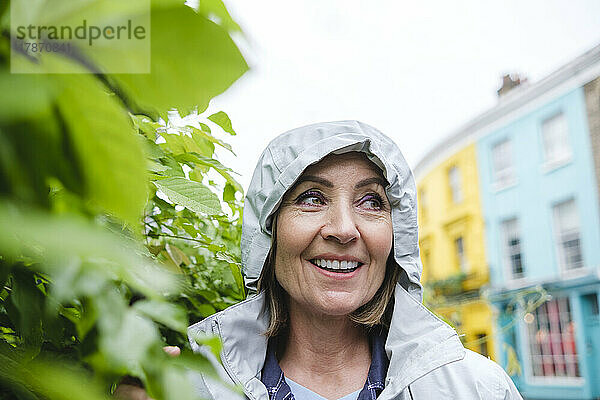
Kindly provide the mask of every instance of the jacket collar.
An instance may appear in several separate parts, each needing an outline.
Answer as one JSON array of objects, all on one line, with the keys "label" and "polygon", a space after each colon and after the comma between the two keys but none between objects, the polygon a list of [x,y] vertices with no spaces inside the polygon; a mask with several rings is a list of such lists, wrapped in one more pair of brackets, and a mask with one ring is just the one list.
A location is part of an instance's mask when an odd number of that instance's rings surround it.
[{"label": "jacket collar", "polygon": [[[385,344],[386,336],[380,329],[378,332],[374,332],[371,338],[371,363],[368,374],[367,380],[357,399],[360,400],[375,400],[380,393],[384,388],[389,362],[385,350]],[[261,381],[265,384],[271,400],[283,400],[294,399],[293,395],[276,358],[275,343],[272,339],[269,343],[266,357],[261,376]]]},{"label": "jacket collar", "polygon": [[[395,305],[390,328],[385,345],[385,350],[390,363],[384,389],[378,399],[390,399],[402,391],[413,381],[437,368],[448,363],[462,359],[466,353],[456,332],[432,313],[401,286],[397,284],[395,294]],[[223,345],[221,360],[225,369],[234,381],[242,385],[245,392],[251,399],[268,399],[268,394],[260,379],[267,352],[268,340],[264,334],[268,324],[268,315],[263,311],[264,299],[263,294],[259,294],[203,321],[190,329],[216,333],[220,337]]]},{"label": "jacket collar", "polygon": [[401,286],[397,284],[395,292],[395,301],[394,310],[386,344],[386,351],[390,361],[386,383],[386,387],[379,397],[380,400],[393,398],[415,380],[444,365],[464,358],[465,350],[455,330],[436,316]]}]

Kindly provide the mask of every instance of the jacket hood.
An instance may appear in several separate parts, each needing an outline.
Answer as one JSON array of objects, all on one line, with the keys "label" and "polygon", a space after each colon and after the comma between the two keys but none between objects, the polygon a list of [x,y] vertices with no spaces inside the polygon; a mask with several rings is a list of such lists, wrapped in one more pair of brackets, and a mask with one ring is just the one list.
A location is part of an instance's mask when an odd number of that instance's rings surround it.
[{"label": "jacket hood", "polygon": [[365,153],[368,158],[381,169],[388,183],[385,191],[390,202],[393,228],[393,249],[395,262],[404,270],[405,274],[401,274],[400,282],[405,289],[418,300],[422,300],[422,289],[420,282],[422,267],[419,255],[416,198],[416,188],[413,175],[400,150],[392,140],[376,129],[366,124],[356,121],[340,121],[313,124],[288,131],[275,138],[261,154],[252,177],[245,199],[241,242],[242,260],[242,269],[246,287],[251,291],[256,291],[257,282],[271,246],[271,217],[278,208],[284,195],[292,186],[306,168],[330,154],[339,154],[355,151]]}]

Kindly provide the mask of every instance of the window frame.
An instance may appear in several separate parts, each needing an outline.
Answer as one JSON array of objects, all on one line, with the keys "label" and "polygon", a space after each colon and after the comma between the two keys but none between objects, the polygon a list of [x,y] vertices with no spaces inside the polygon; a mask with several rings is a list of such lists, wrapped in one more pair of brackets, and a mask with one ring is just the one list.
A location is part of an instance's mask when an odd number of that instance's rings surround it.
[{"label": "window frame", "polygon": [[[572,161],[573,151],[570,136],[570,131],[567,116],[563,110],[559,110],[542,119],[540,123],[540,132],[542,152],[542,168],[543,172],[549,172],[566,164]],[[550,154],[548,153],[547,138],[549,133],[545,128],[548,124],[558,119],[562,120],[564,127],[562,132],[561,143],[554,145],[554,148],[560,148],[565,149],[562,153]]]},{"label": "window frame", "polygon": [[[558,294],[534,311],[535,315],[535,319],[529,324],[523,320],[519,323],[519,329],[524,347],[524,360],[528,360],[524,364],[524,370],[526,379],[529,384],[538,385],[569,386],[584,386],[586,379],[584,375],[585,371],[582,368],[581,362],[585,357],[585,346],[582,348],[581,344],[577,342],[577,329],[583,329],[576,325],[574,333],[572,333],[572,340],[575,351],[574,355],[576,358],[576,367],[580,376],[546,376],[534,375],[534,360],[532,352],[530,325],[538,319],[537,312],[542,307],[546,307],[549,302],[564,300],[569,304],[569,314],[570,318],[569,322],[575,323],[574,315],[576,310],[574,308],[571,296]],[[559,315],[559,327],[565,319]],[[547,355],[546,357],[552,357],[554,362],[555,358],[560,356]],[[561,339],[565,336],[562,332]],[[540,356],[545,357],[541,353]],[[561,326],[560,331],[563,331]],[[563,358],[566,355],[562,354]]]},{"label": "window frame", "polygon": [[[501,248],[502,254],[502,263],[507,276],[507,281],[518,281],[526,278],[523,245],[523,238],[521,232],[519,218],[515,216],[502,220],[500,224],[502,244]],[[507,230],[507,225],[514,222],[513,232],[515,232],[518,240],[519,254],[522,272],[519,275],[515,274],[512,262],[512,256],[515,254],[510,247],[508,240],[509,232]]]},{"label": "window frame", "polygon": [[[464,235],[459,235],[454,237],[453,244],[454,248],[454,252],[456,263],[460,272],[467,274],[469,273],[469,268],[468,261],[466,256],[465,241]],[[458,244],[460,241],[460,247],[462,251],[460,253]]]},{"label": "window frame", "polygon": [[450,196],[453,204],[461,204],[464,200],[463,185],[461,173],[460,169],[456,165],[452,165],[447,171],[448,186],[450,190]]},{"label": "window frame", "polygon": [[[579,212],[575,198],[569,198],[564,200],[554,203],[552,207],[552,224],[554,235],[554,244],[556,251],[558,268],[561,274],[567,274],[576,273],[579,271],[585,270],[585,261],[583,254],[581,228],[581,222]],[[577,234],[580,261],[578,266],[573,267],[569,267],[567,263],[566,254],[564,248],[565,240],[563,240],[564,236],[572,235]],[[565,234],[560,224],[559,208],[571,203],[574,207],[574,211],[576,218],[576,229],[567,229]]]},{"label": "window frame", "polygon": [[[492,174],[492,180],[493,186],[496,191],[512,186],[516,184],[516,173],[512,147],[512,139],[506,137],[496,142],[491,146],[490,155]],[[504,149],[506,159],[508,160],[507,167],[501,170],[498,170],[497,159],[498,161],[497,154]]]}]

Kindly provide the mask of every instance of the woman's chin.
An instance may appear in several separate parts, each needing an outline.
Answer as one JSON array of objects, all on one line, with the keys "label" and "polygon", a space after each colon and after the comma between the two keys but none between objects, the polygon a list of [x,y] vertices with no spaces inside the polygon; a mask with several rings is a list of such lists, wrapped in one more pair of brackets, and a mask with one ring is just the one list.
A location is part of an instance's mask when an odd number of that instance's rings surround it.
[{"label": "woman's chin", "polygon": [[355,297],[349,296],[339,296],[337,297],[328,297],[320,301],[318,306],[314,311],[323,316],[337,317],[348,316],[359,308],[361,304],[357,302]]}]

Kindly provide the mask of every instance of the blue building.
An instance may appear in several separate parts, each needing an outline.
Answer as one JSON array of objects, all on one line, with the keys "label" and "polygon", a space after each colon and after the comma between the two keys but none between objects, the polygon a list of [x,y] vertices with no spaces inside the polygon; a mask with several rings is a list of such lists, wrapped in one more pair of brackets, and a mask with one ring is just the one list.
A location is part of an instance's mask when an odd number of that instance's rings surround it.
[{"label": "blue building", "polygon": [[476,142],[482,205],[485,223],[486,251],[489,264],[491,288],[488,296],[496,312],[495,336],[500,363],[512,370],[516,384],[526,399],[600,399],[600,221],[598,189],[597,127],[600,110],[599,104],[600,49],[599,45],[539,82],[528,86],[518,85],[500,98],[498,106],[481,116],[470,133]]},{"label": "blue building", "polygon": [[474,119],[431,150],[415,168],[416,177],[470,145],[476,148],[477,170],[484,227],[486,260],[491,284],[486,290],[493,309],[495,354],[498,361],[512,377],[526,399],[600,399],[600,202],[600,44],[536,83],[521,82],[517,77],[505,76],[497,105]]}]

